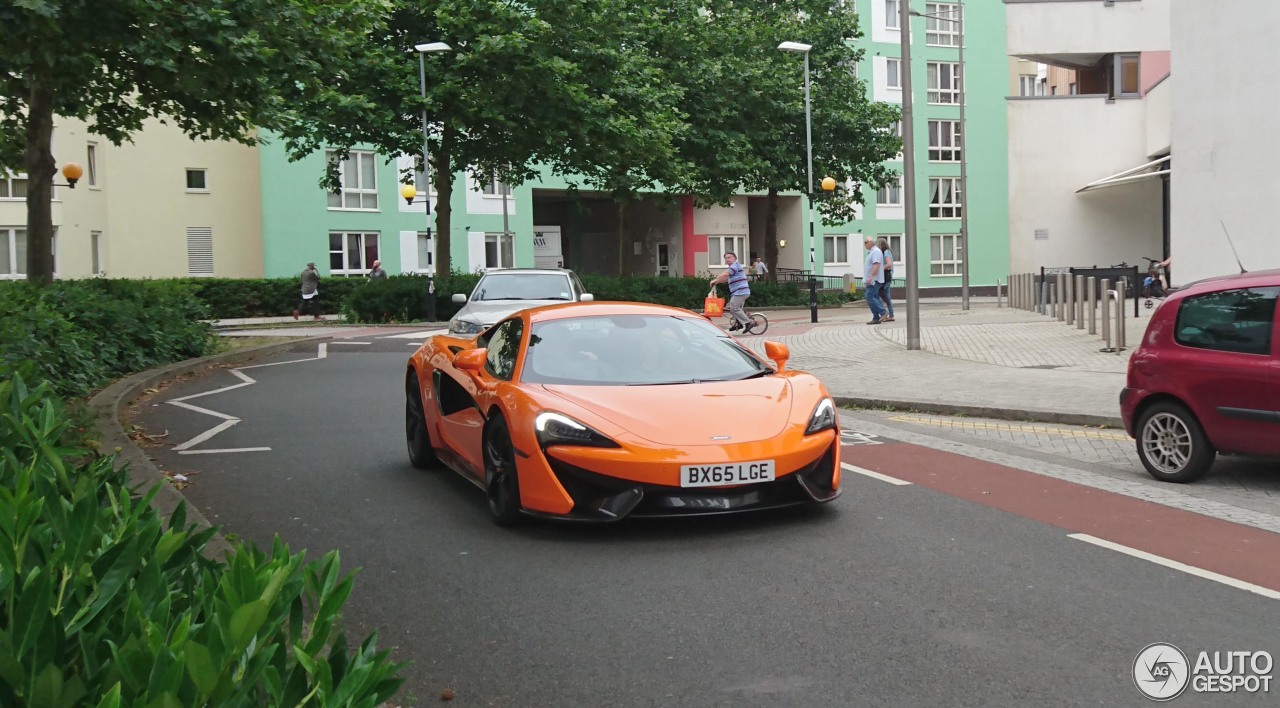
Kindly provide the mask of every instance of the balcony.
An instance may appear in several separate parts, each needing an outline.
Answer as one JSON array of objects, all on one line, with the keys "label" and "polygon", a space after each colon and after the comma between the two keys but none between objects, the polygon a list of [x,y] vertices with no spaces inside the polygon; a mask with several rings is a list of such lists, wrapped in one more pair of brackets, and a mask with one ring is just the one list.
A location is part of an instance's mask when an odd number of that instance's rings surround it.
[{"label": "balcony", "polygon": [[1118,52],[1166,51],[1170,49],[1170,0],[1005,0],[1007,34],[1007,54],[1067,68],[1086,68],[1094,66],[1105,55]]}]

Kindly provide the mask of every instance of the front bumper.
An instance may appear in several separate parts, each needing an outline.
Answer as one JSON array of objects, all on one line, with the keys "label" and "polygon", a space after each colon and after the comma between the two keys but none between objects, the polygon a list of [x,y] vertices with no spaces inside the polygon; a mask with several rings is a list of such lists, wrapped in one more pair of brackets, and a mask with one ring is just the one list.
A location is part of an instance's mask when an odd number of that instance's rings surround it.
[{"label": "front bumper", "polygon": [[839,445],[837,438],[813,459],[796,467],[779,471],[774,481],[740,486],[690,488],[633,481],[590,470],[549,455],[545,458],[556,481],[572,501],[572,509],[567,513],[541,513],[533,511],[535,515],[566,520],[607,522],[626,518],[695,516],[756,511],[805,504],[830,502],[839,496]]}]

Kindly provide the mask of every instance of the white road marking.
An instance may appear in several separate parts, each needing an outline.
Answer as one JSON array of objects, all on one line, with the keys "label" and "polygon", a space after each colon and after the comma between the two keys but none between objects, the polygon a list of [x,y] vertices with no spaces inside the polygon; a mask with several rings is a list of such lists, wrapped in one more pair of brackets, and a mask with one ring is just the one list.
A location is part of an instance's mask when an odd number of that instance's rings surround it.
[{"label": "white road marking", "polygon": [[1086,534],[1077,533],[1068,535],[1068,537],[1177,570],[1196,576],[1260,595],[1272,599],[1280,599],[1280,591],[1274,590],[1183,563]]},{"label": "white road marking", "polygon": [[208,449],[202,450],[190,450],[182,451],[178,454],[186,455],[205,454],[235,453],[240,452],[269,451],[273,448],[267,447],[251,447],[249,448]]},{"label": "white road marking", "polygon": [[330,344],[341,345],[371,345],[373,342],[363,341],[331,341]]},{"label": "white road marking", "polygon": [[385,335],[377,337],[380,339],[397,338],[406,339],[417,339],[424,340],[435,335],[448,333],[448,329],[434,329],[429,330],[406,333],[391,335]]},{"label": "white road marking", "polygon": [[845,470],[856,473],[898,486],[911,486],[912,483],[870,470],[846,463],[842,463],[841,467]]},{"label": "white road marking", "polygon": [[[237,417],[191,404],[184,401],[228,391],[255,384],[257,381],[242,371],[250,369],[322,360],[327,358],[327,341],[318,344],[317,357],[239,367],[229,371],[243,382],[166,401],[166,403],[209,416],[221,419],[220,423],[189,440],[172,448],[180,454],[206,454],[235,452],[270,451],[271,447],[230,448],[222,449],[192,450],[188,449],[206,441],[242,421]],[[370,342],[337,342],[353,344],[370,344]]]}]

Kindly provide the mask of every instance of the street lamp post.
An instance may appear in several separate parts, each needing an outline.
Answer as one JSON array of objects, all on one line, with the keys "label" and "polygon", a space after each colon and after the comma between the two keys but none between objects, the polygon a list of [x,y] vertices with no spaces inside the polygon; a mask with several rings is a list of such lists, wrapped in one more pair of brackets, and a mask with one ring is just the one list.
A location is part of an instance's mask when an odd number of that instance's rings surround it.
[{"label": "street lamp post", "polygon": [[906,283],[907,325],[907,350],[917,350],[921,349],[919,313],[919,271],[916,217],[913,101],[910,38],[910,9],[907,0],[899,0],[899,29],[901,40],[901,81],[903,97],[902,122],[904,162],[903,168],[905,221],[904,226],[904,251],[907,264]]},{"label": "street lamp post", "polygon": [[803,53],[804,59],[804,88],[806,127],[807,173],[808,188],[807,193],[811,264],[810,275],[810,297],[811,323],[817,323],[816,268],[813,252],[815,244],[813,172],[811,119],[809,65],[809,52],[812,45],[795,42],[785,41],[778,45],[778,50]]},{"label": "street lamp post", "polygon": [[970,310],[970,269],[970,249],[968,228],[967,175],[967,126],[965,118],[967,79],[964,58],[964,25],[963,0],[956,0],[957,8],[944,13],[957,13],[957,19],[942,17],[942,13],[934,14],[920,13],[912,9],[911,14],[957,25],[958,54],[958,74],[956,78],[958,85],[959,117],[960,128],[957,146],[960,152],[960,231],[962,252],[961,269],[962,283],[961,288],[962,310]]},{"label": "street lamp post", "polygon": [[430,181],[428,136],[429,132],[426,104],[426,88],[425,57],[426,53],[450,51],[452,47],[442,41],[415,45],[414,50],[419,53],[420,65],[420,83],[421,95],[424,103],[422,117],[423,149],[423,174],[426,181],[424,209],[427,222],[427,239],[429,256],[428,273],[427,319],[433,323],[436,319],[436,301],[434,280],[436,259],[435,244],[432,234],[430,195]]}]

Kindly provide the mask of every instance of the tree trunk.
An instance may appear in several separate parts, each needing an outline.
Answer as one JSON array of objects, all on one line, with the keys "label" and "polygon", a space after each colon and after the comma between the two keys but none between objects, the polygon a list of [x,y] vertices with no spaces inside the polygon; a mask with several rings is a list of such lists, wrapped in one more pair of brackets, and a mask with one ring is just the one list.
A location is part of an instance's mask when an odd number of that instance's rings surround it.
[{"label": "tree trunk", "polygon": [[768,270],[767,281],[772,282],[777,282],[777,266],[778,254],[777,231],[778,194],[777,188],[769,188],[767,198],[767,206],[765,226],[765,262]]},{"label": "tree trunk", "polygon": [[52,243],[53,226],[52,222],[51,199],[56,166],[51,150],[51,140],[53,125],[53,92],[42,85],[37,77],[30,80],[31,92],[29,99],[24,164],[28,177],[26,238],[27,242],[27,278],[29,282],[47,284],[53,281],[54,262]]},{"label": "tree trunk", "polygon": [[627,246],[629,233],[628,212],[629,199],[623,197],[618,203],[619,228],[618,232],[619,242],[619,276],[626,277],[631,276],[630,257]]},{"label": "tree trunk", "polygon": [[[441,140],[432,158],[434,173],[432,177],[437,192],[436,209],[436,274],[447,278],[452,272],[451,250],[451,199],[454,180],[451,152],[456,138],[456,130],[452,125],[446,122],[443,127]],[[474,270],[476,264],[469,264],[470,269]]]}]

